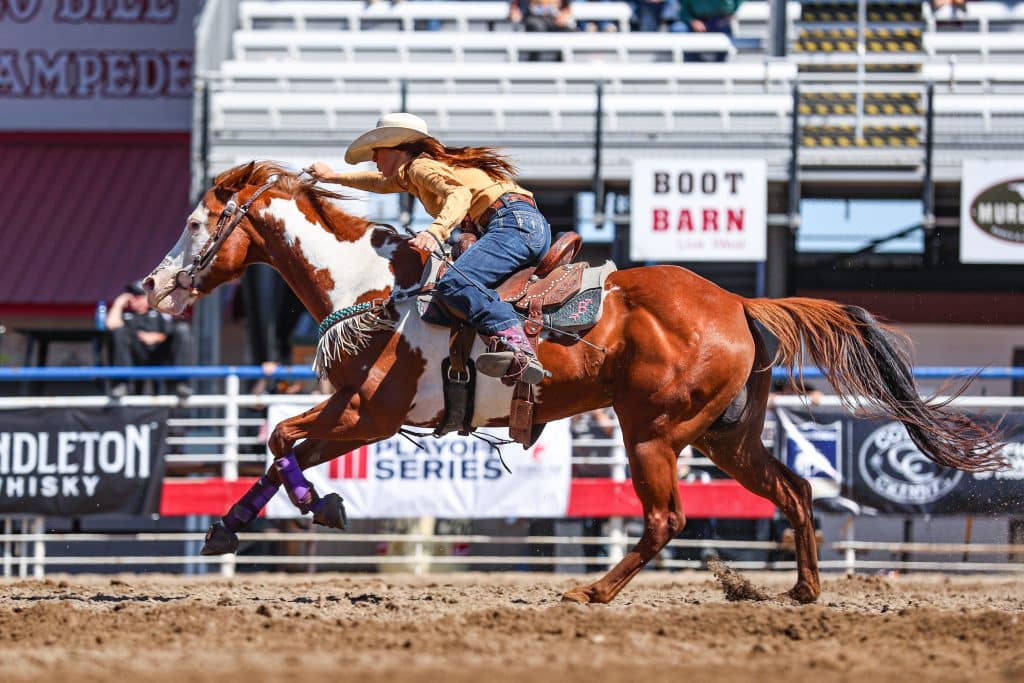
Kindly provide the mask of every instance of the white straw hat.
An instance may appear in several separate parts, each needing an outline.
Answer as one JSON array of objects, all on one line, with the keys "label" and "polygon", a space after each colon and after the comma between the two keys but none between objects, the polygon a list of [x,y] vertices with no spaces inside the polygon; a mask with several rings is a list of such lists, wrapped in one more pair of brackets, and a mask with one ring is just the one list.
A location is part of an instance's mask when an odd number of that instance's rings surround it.
[{"label": "white straw hat", "polygon": [[345,155],[345,161],[350,164],[354,164],[372,159],[374,148],[390,148],[406,143],[430,137],[426,122],[421,118],[409,113],[400,112],[385,115],[378,121],[376,127],[364,133],[349,145]]}]

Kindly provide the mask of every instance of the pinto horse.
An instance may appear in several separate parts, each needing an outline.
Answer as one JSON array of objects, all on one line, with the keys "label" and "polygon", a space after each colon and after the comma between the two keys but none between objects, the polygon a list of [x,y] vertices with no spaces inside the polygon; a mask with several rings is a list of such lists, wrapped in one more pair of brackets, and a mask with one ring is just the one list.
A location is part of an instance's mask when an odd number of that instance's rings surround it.
[{"label": "pinto horse", "polygon": [[[861,413],[887,416],[903,423],[922,453],[939,465],[974,471],[998,468],[1003,463],[992,434],[944,405],[921,400],[914,386],[905,337],[859,308],[811,298],[749,299],[728,292],[682,267],[662,265],[615,271],[605,280],[601,319],[578,340],[550,335],[539,344],[538,354],[551,375],[537,387],[534,420],[539,424],[611,405],[617,415],[646,526],[635,547],[600,580],[568,590],[564,600],[607,603],[684,527],[685,517],[677,483],[676,458],[690,443],[749,490],[772,501],[789,519],[795,531],[797,582],[788,594],[799,602],[814,602],[820,591],[809,484],[772,456],[760,441],[773,363],[795,370],[805,354],[825,371],[834,390]],[[442,415],[441,361],[448,356],[449,329],[422,321],[413,299],[390,296],[418,285],[427,257],[394,230],[344,212],[332,200],[339,196],[274,164],[256,161],[222,173],[194,210],[178,243],[144,281],[152,307],[175,315],[221,284],[238,277],[250,263],[263,262],[275,267],[318,321],[336,312],[391,298],[394,322],[366,333],[365,344],[329,367],[328,376],[337,392],[314,408],[278,424],[268,444],[277,459],[262,480],[267,488],[244,498],[243,525],[282,483],[305,513],[316,498],[299,471],[395,434],[404,425],[436,427]],[[480,376],[475,394],[474,427],[507,425],[512,390],[496,379]],[[316,511],[316,521],[341,528],[337,506],[342,502],[334,493],[333,514]],[[777,357],[770,358],[756,322],[778,339]],[[484,350],[483,340],[476,339],[471,358]]]}]

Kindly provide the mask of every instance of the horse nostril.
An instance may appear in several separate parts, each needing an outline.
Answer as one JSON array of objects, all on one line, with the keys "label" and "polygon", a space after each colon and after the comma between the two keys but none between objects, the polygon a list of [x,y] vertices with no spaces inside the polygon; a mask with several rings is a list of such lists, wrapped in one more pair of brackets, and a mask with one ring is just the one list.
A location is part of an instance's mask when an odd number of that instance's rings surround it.
[{"label": "horse nostril", "polygon": [[149,276],[144,279],[142,283],[143,288],[147,293],[151,293],[155,288],[155,282],[153,277]]}]

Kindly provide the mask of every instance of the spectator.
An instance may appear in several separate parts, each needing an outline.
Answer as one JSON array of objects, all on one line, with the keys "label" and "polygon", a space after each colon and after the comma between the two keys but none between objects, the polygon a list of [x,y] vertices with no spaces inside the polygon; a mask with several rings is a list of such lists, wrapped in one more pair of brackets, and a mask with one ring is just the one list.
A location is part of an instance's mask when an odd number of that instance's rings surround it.
[{"label": "spectator", "polygon": [[[597,21],[589,21],[577,24],[578,30],[589,32],[613,32],[618,31],[618,26],[617,22],[609,20],[601,20]],[[601,2],[605,3],[616,2],[619,0],[588,0],[591,2]]]},{"label": "spectator", "polygon": [[635,31],[644,32],[659,32],[663,26],[670,26],[678,19],[679,7],[678,0],[631,0],[630,4],[633,10],[631,23]]},{"label": "spectator", "polygon": [[[692,32],[696,33],[715,32],[722,33],[732,38],[732,18],[744,0],[679,0],[679,12],[678,19],[671,27],[672,32]],[[722,53],[687,53],[685,58],[689,61],[725,61],[726,55]]]},{"label": "spectator", "polygon": [[[115,298],[108,312],[106,323],[112,339],[113,364],[119,366],[173,365],[185,365],[188,361],[190,338],[188,324],[182,320],[175,320],[151,308],[140,280],[126,284],[125,292]],[[173,381],[175,393],[182,399],[187,398],[192,392],[187,379]],[[118,382],[111,389],[111,396],[118,399],[128,393],[128,382]]]},{"label": "spectator", "polygon": [[941,31],[958,30],[962,28],[967,14],[967,0],[932,0],[932,10],[934,18],[936,22],[936,30]]},{"label": "spectator", "polygon": [[[575,27],[571,14],[571,0],[511,0],[509,12],[509,20],[515,24],[521,24],[527,32],[563,32],[574,31]],[[561,61],[561,53],[550,51],[526,53],[526,61]]]}]

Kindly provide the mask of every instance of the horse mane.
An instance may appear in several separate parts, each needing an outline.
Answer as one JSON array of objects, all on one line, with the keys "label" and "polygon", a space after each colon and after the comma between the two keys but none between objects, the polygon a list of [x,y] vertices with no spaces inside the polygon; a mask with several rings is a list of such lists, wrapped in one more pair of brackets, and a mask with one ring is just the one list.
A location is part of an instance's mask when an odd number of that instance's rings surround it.
[{"label": "horse mane", "polygon": [[[287,169],[281,163],[265,160],[255,161],[232,168],[218,175],[214,181],[214,191],[223,202],[233,194],[250,185],[260,186],[269,181],[271,176],[278,175],[275,187],[294,196],[301,196],[306,198],[322,220],[324,225],[329,231],[337,233],[339,228],[355,226],[357,230],[363,231],[373,226],[380,226],[394,231],[394,228],[353,215],[332,204],[326,200],[345,200],[353,198],[321,187],[312,177],[303,177]],[[338,226],[339,217],[349,222],[349,226]]]}]

